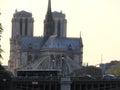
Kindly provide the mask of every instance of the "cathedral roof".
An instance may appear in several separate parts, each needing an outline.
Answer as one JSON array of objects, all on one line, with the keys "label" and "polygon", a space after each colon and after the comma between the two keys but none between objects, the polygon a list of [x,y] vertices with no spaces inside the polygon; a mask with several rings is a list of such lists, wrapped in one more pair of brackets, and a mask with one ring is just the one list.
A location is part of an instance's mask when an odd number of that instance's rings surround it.
[{"label": "cathedral roof", "polygon": [[32,49],[36,50],[40,50],[40,44],[42,40],[42,38],[40,37],[22,37],[20,42],[21,46],[21,49],[28,49],[31,44]]},{"label": "cathedral roof", "polygon": [[61,49],[65,50],[69,48],[69,46],[71,46],[73,50],[81,50],[79,49],[83,47],[82,43],[79,38],[66,38],[62,37],[60,38],[54,37],[50,37],[46,43],[44,44],[43,49]]},{"label": "cathedral roof", "polygon": [[32,15],[32,13],[22,10],[23,11],[16,12],[18,11],[15,12],[14,17],[31,17]]},{"label": "cathedral roof", "polygon": [[52,12],[53,17],[57,16],[58,17],[65,17],[65,13],[64,15],[61,10],[61,12],[53,11],[55,12]]},{"label": "cathedral roof", "polygon": [[[42,50],[47,49],[54,49],[58,50],[56,49],[64,50],[68,50],[69,46],[71,46],[72,50],[79,50],[83,47],[82,42],[80,39],[81,38],[64,38],[50,37],[43,46],[42,49]],[[41,37],[23,37],[21,40],[21,49],[26,49],[24,50],[28,49],[28,48],[31,44],[32,49],[35,50],[40,50],[41,49],[40,45],[41,46],[43,38]]]}]

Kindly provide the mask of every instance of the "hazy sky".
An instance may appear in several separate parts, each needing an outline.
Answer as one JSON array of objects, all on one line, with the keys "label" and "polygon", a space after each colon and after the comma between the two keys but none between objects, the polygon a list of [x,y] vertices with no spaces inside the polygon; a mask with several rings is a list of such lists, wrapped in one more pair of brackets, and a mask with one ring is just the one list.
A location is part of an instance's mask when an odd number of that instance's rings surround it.
[{"label": "hazy sky", "polygon": [[[79,39],[80,33],[81,31],[82,35],[84,47],[83,50],[83,62],[87,62],[91,65],[95,65],[101,63],[101,55],[102,57],[102,61],[103,63],[108,62],[112,60],[120,60],[120,0],[51,0],[52,2],[52,11],[61,11],[66,14],[67,24],[67,36],[70,37],[78,37]],[[5,52],[4,51],[3,56],[4,60],[1,62],[6,65],[7,65],[9,58],[9,42],[11,35],[11,20],[16,9],[19,11],[24,10],[32,13],[35,21],[34,24],[34,34],[35,36],[39,36],[43,35],[43,20],[44,20],[47,8],[48,0],[0,0],[0,11],[2,14],[0,17],[0,21],[2,24],[4,30],[2,40],[2,48]]]}]

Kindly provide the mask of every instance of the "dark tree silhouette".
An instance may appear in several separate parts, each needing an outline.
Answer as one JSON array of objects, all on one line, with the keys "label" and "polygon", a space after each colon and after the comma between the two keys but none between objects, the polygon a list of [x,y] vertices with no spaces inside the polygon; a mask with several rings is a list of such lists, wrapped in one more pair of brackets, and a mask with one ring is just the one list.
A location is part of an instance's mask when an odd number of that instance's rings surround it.
[{"label": "dark tree silhouette", "polygon": [[5,70],[5,69],[2,65],[1,61],[3,58],[2,57],[2,53],[3,51],[1,47],[1,39],[3,30],[2,25],[0,22],[0,90],[9,90],[10,89],[10,85],[12,77],[12,74],[10,72]]},{"label": "dark tree silhouette", "polygon": [[9,90],[10,88],[12,77],[13,77],[11,73],[5,70],[1,64],[0,67],[0,90]]},{"label": "dark tree silhouette", "polygon": [[[3,51],[1,48],[1,39],[3,30],[2,25],[0,22],[0,65],[1,63],[2,58],[3,59],[1,54]],[[0,14],[1,14],[1,13],[0,12]]]},{"label": "dark tree silhouette", "polygon": [[100,68],[93,66],[88,66],[86,67],[82,67],[81,69],[77,70],[76,70],[72,73],[74,76],[78,76],[79,78],[79,76],[90,75],[95,78],[97,79],[98,77],[98,79],[102,77],[102,70]]},{"label": "dark tree silhouette", "polygon": [[120,60],[117,64],[112,67],[108,69],[106,73],[108,74],[112,74],[118,77],[120,77]]}]

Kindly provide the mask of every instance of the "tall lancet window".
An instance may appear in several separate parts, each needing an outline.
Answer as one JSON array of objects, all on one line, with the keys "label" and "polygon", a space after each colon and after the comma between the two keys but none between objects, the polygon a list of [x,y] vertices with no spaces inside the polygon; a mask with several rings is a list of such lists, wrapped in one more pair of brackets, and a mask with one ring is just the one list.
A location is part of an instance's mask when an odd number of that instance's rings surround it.
[{"label": "tall lancet window", "polygon": [[28,23],[28,19],[26,17],[25,22],[25,35],[27,35]]},{"label": "tall lancet window", "polygon": [[57,36],[60,37],[61,31],[61,24],[59,19],[57,26]]},{"label": "tall lancet window", "polygon": [[22,25],[23,21],[21,17],[20,22],[20,35],[22,35],[22,28],[23,26]]}]

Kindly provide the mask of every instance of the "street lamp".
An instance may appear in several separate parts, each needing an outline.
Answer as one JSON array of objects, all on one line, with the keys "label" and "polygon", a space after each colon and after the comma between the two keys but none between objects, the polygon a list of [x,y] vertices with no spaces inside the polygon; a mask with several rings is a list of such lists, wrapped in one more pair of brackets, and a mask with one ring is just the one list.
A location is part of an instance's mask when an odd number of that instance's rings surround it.
[{"label": "street lamp", "polygon": [[64,77],[64,71],[63,70],[64,70],[63,66],[64,62],[64,55],[62,55],[61,60],[62,58],[62,74]]},{"label": "street lamp", "polygon": [[51,62],[50,60],[51,64],[51,69],[52,69],[56,68],[54,66],[55,60],[54,55],[51,55],[50,58]]},{"label": "street lamp", "polygon": [[55,69],[55,64],[54,66],[55,61],[54,57],[52,60],[53,64],[53,69]]}]

